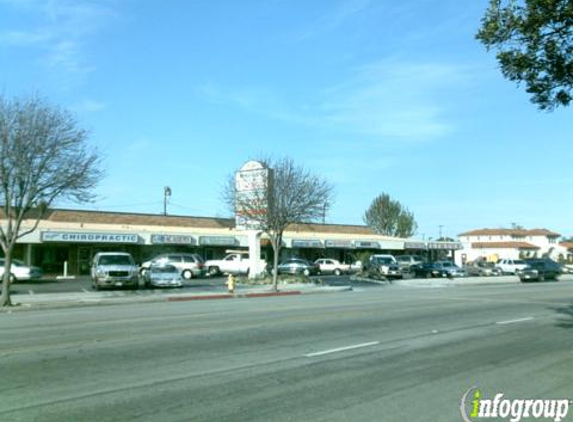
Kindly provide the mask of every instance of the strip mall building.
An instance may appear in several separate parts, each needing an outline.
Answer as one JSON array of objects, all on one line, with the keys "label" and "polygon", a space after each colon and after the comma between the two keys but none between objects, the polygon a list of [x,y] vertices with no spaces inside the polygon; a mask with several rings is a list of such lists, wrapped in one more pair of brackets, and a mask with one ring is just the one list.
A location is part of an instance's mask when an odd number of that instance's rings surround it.
[{"label": "strip mall building", "polygon": [[[64,262],[68,262],[68,272],[73,275],[89,274],[91,257],[99,251],[125,251],[131,253],[138,264],[164,252],[180,252],[199,253],[204,259],[220,258],[230,250],[247,249],[247,232],[235,229],[235,219],[108,212],[53,209],[46,213],[35,231],[19,239],[14,256],[27,263],[41,267],[45,273],[59,274],[63,272]],[[283,257],[297,256],[313,260],[322,256],[349,262],[360,256],[360,252],[401,254],[420,254],[430,257],[446,252],[453,258],[455,251],[463,248],[459,242],[428,242],[377,235],[366,226],[328,224],[297,224],[291,226],[285,231]],[[262,235],[261,248],[263,256],[272,256],[270,242]],[[24,221],[24,228],[32,227],[34,221]]]}]

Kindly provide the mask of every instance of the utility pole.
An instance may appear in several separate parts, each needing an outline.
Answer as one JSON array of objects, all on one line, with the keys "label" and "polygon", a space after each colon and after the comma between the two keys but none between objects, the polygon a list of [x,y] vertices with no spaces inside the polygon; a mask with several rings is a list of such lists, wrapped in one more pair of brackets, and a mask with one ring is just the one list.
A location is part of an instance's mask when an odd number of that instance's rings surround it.
[{"label": "utility pole", "polygon": [[164,210],[163,215],[167,216],[167,203],[168,197],[171,197],[172,192],[170,187],[169,186],[165,186],[164,189]]}]

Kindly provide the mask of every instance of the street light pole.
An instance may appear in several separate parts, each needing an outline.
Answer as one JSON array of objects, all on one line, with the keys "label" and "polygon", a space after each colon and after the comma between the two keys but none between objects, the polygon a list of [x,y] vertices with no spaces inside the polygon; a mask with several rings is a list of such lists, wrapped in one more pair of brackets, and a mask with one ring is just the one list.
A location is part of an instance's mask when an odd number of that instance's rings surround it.
[{"label": "street light pole", "polygon": [[172,193],[171,189],[169,186],[165,186],[164,189],[164,211],[163,213],[166,217],[167,213],[167,201],[168,197],[170,197]]}]

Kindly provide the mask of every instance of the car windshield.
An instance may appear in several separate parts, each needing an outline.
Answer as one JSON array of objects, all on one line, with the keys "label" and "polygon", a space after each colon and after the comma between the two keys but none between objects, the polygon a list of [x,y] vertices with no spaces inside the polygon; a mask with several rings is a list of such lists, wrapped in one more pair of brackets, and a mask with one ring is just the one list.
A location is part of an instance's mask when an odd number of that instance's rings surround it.
[{"label": "car windshield", "polygon": [[99,259],[98,265],[133,265],[133,261],[130,255],[102,255]]},{"label": "car windshield", "polygon": [[[12,260],[11,264],[14,266],[25,266],[26,264],[22,261],[18,259],[12,259]],[[3,258],[1,259],[0,260],[0,266],[4,266],[5,264],[5,259]]]},{"label": "car windshield", "polygon": [[374,258],[373,262],[380,265],[389,265],[394,263],[394,262],[391,258],[381,257],[379,258]]}]

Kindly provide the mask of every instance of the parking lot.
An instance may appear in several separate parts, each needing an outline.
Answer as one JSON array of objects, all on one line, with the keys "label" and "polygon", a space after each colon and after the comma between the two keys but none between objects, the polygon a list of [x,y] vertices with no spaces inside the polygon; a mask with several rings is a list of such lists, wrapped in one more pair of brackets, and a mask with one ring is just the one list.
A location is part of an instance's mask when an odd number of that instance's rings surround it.
[{"label": "parking lot", "polygon": [[[91,281],[88,275],[69,279],[57,279],[53,277],[45,277],[40,280],[13,283],[10,292],[14,295],[27,295],[57,293],[85,293],[92,292]],[[481,277],[467,277],[452,279],[433,279],[415,278],[410,274],[406,274],[402,280],[395,280],[389,284],[397,286],[447,285],[454,283],[458,285],[463,285],[511,283],[519,283],[519,278],[515,276]],[[137,292],[125,290],[112,290],[119,293],[140,295],[146,292],[184,292],[188,293],[199,292],[224,292],[227,288],[227,277],[204,277],[184,281],[184,286],[180,288],[165,288],[145,289],[142,284]],[[336,276],[332,275],[326,276],[310,276],[312,281],[318,285],[335,286],[351,286],[356,289],[363,289],[376,288],[387,285],[383,282],[371,281],[348,275]],[[573,281],[573,275],[567,274],[560,277],[560,281]]]}]

